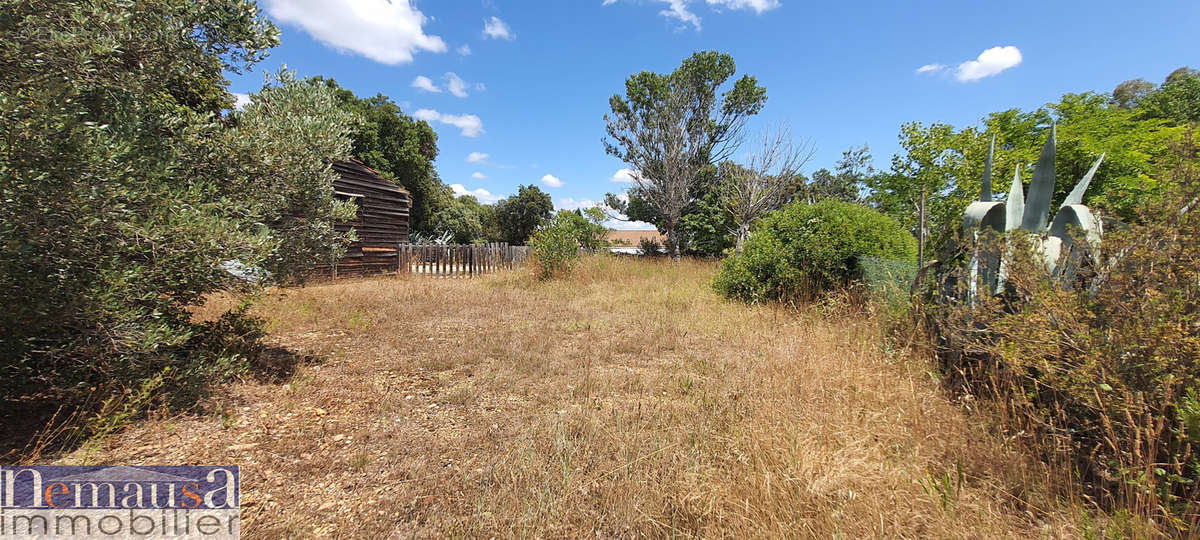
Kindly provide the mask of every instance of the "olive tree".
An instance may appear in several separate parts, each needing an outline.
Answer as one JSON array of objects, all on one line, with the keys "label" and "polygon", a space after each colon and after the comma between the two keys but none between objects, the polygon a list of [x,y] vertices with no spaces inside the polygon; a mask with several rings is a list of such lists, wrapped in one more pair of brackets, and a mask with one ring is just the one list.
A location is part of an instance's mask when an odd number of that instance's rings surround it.
[{"label": "olive tree", "polygon": [[251,0],[129,2],[114,0],[0,0],[0,166],[0,294],[6,299],[0,329],[0,396],[55,389],[64,403],[87,398],[94,404],[127,390],[152,389],[179,381],[191,370],[225,364],[198,352],[204,340],[229,331],[228,325],[194,322],[190,309],[214,292],[241,286],[228,267],[257,268],[281,281],[299,278],[307,265],[336,253],[341,240],[331,226],[353,209],[334,199],[329,161],[347,155],[350,115],[339,113],[331,90],[299,82],[285,72],[273,80],[242,113],[226,113],[234,103],[223,74],[246,70],[278,42],[278,32]]}]

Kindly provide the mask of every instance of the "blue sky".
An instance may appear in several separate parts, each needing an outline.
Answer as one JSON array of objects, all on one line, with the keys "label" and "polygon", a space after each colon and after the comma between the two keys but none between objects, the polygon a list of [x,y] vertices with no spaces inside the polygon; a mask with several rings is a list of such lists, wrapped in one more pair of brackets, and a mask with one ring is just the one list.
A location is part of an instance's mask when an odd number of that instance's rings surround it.
[{"label": "blue sky", "polygon": [[429,120],[439,134],[438,170],[444,182],[479,195],[485,202],[514,193],[518,184],[536,184],[553,196],[557,208],[588,205],[630,185],[612,180],[625,164],[605,154],[601,141],[609,96],[622,90],[625,77],[642,70],[669,72],[695,50],[714,49],[733,55],[740,74],[753,74],[768,93],[766,108],[750,125],[752,132],[783,122],[817,149],[805,172],[832,165],[850,145],[870,144],[877,168],[886,168],[897,149],[898,127],[909,121],[971,125],[992,110],[1038,107],[1068,92],[1109,91],[1122,80],[1141,77],[1156,82],[1181,65],[1200,67],[1200,1],[990,2],[802,2],[795,0],[374,0],[258,0],[282,31],[282,44],[251,73],[230,77],[234,93],[256,92],[264,75],[284,64],[302,76],[323,75],[362,96],[384,93],[410,114]]}]

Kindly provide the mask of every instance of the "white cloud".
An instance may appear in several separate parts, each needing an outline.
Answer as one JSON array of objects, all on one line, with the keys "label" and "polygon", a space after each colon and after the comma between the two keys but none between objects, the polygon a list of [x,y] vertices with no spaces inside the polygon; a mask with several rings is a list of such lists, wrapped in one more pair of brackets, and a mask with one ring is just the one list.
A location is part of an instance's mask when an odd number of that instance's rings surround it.
[{"label": "white cloud", "polygon": [[484,32],[484,36],[493,39],[514,40],[516,36],[507,24],[497,17],[493,16],[485,21]]},{"label": "white cloud", "polygon": [[916,69],[915,72],[918,74],[924,74],[934,72],[939,72],[946,69],[946,65],[934,63],[936,64],[930,64],[924,65]]},{"label": "white cloud", "polygon": [[611,229],[618,230],[656,230],[655,226],[649,223],[637,221],[624,221],[613,219],[603,222],[605,226]]},{"label": "white cloud", "polygon": [[463,184],[450,184],[453,194],[456,196],[468,195],[473,196],[482,203],[489,204],[497,202],[502,197],[498,195],[494,195],[488,191],[482,188],[480,188],[473,190],[469,190],[462,185]]},{"label": "white cloud", "polygon": [[622,168],[615,172],[610,179],[611,182],[624,183],[635,183],[635,177],[639,174],[635,171],[627,168]]},{"label": "white cloud", "polygon": [[476,171],[470,176],[474,179],[482,180],[487,178],[487,176],[480,172]]},{"label": "white cloud", "polygon": [[687,9],[687,4],[686,0],[666,0],[669,5],[667,9],[660,10],[659,14],[665,17],[678,19],[683,23],[690,23],[697,31],[701,30],[701,23],[699,17]]},{"label": "white cloud", "polygon": [[450,93],[460,98],[464,98],[468,96],[467,89],[468,86],[466,82],[455,74],[451,72],[446,74],[447,82],[447,87]]},{"label": "white cloud", "polygon": [[655,226],[649,223],[638,221],[630,221],[622,214],[620,214],[609,207],[602,202],[589,199],[578,200],[568,197],[564,198],[560,198],[555,204],[555,210],[581,210],[596,207],[601,209],[607,215],[616,217],[605,220],[602,224],[607,228],[615,230],[656,230]]},{"label": "white cloud", "polygon": [[454,73],[452,72],[448,72],[444,75],[447,82],[447,88],[450,93],[460,98],[464,98],[468,96],[467,89],[472,87],[479,90],[483,89],[482,85],[471,85]]},{"label": "white cloud", "polygon": [[358,54],[375,61],[391,65],[411,62],[418,51],[441,53],[447,50],[446,44],[440,37],[426,34],[423,26],[429,19],[412,5],[412,0],[265,0],[268,13],[279,22],[297,25],[317,40],[340,51]]},{"label": "white cloud", "polygon": [[469,56],[472,52],[470,46],[465,44],[457,48],[458,54],[465,56]]},{"label": "white cloud", "polygon": [[707,4],[713,6],[724,7],[730,9],[749,9],[755,11],[756,14],[760,14],[766,11],[780,7],[781,3],[777,0],[706,0]]},{"label": "white cloud", "polygon": [[429,92],[439,93],[443,90],[436,86],[430,78],[423,76],[417,76],[411,84],[412,87]]},{"label": "white cloud", "polygon": [[561,187],[566,184],[560,179],[550,174],[546,174],[541,178],[541,182],[548,187],[555,188]]},{"label": "white cloud", "polygon": [[[724,9],[733,10],[749,10],[759,14],[778,8],[782,5],[780,0],[703,0],[711,9],[718,12]],[[686,25],[690,24],[697,31],[701,30],[701,19],[688,7],[700,0],[655,0],[668,5],[659,11],[659,15],[672,19],[675,19]],[[601,5],[606,6],[616,3],[618,0],[604,0]]]},{"label": "white cloud", "polygon": [[240,93],[234,92],[235,101],[234,108],[239,111],[244,109],[248,105],[252,102],[251,101],[249,94],[244,93]]},{"label": "white cloud", "polygon": [[562,210],[568,210],[585,209],[599,206],[603,203],[590,199],[576,200],[567,196],[566,198],[560,198],[555,205],[555,209]]},{"label": "white cloud", "polygon": [[[604,224],[608,228],[616,230],[657,230],[654,225],[646,222],[636,221],[629,221],[627,216],[616,211],[605,204],[597,205],[610,216],[614,216],[614,218],[605,221]],[[616,198],[623,202],[628,203],[629,198],[627,193],[619,193]]]},{"label": "white cloud", "polygon": [[415,118],[429,122],[438,122],[451,125],[460,129],[463,136],[474,138],[484,133],[482,122],[478,116],[471,114],[459,115],[443,114],[431,109],[419,109],[412,114]]},{"label": "white cloud", "polygon": [[477,152],[471,152],[467,158],[467,162],[474,163],[481,163],[485,162],[489,158],[489,154],[485,153]]},{"label": "white cloud", "polygon": [[1023,60],[1022,55],[1018,48],[1014,46],[996,46],[983,51],[976,60],[972,60],[961,63],[957,68],[955,77],[961,82],[972,82],[987,77],[995,75],[1020,64]]}]

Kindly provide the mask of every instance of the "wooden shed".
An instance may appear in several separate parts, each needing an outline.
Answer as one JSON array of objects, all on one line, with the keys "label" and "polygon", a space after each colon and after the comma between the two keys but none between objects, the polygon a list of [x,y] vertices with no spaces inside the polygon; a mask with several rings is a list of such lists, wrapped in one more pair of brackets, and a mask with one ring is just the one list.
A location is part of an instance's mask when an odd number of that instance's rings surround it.
[{"label": "wooden shed", "polygon": [[340,176],[333,184],[335,193],[339,198],[353,200],[359,207],[354,221],[335,224],[336,230],[345,232],[354,229],[358,239],[349,245],[345,254],[332,268],[325,266],[322,270],[338,275],[358,275],[393,271],[397,269],[400,244],[409,242],[409,219],[412,200],[410,193],[383,177],[377,172],[359,161],[353,160],[333,162],[333,169]]}]

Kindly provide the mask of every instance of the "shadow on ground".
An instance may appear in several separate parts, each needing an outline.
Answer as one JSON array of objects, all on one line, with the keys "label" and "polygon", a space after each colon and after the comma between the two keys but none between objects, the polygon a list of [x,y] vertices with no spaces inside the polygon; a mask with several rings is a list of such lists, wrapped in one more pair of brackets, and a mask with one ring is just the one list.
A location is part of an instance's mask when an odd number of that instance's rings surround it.
[{"label": "shadow on ground", "polygon": [[[88,440],[86,433],[91,418],[95,415],[101,398],[93,394],[82,401],[64,403],[64,396],[70,395],[67,389],[5,389],[0,398],[0,465],[47,463],[53,456],[74,451]],[[284,384],[292,378],[300,366],[320,363],[322,359],[280,347],[266,347],[248,363],[245,377],[261,384]],[[148,414],[169,415],[203,410],[204,401],[226,382],[213,381],[198,389],[192,384],[184,384],[160,389]],[[126,422],[138,419],[130,416]]]}]

